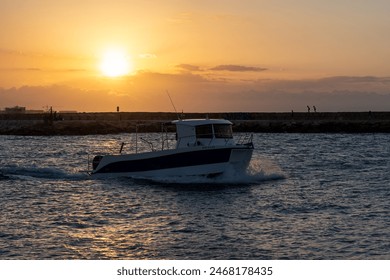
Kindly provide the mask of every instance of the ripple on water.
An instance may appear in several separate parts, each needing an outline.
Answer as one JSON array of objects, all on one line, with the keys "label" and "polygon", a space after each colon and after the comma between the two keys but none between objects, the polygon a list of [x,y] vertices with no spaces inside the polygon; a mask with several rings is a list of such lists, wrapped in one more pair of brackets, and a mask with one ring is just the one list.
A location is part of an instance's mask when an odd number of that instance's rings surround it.
[{"label": "ripple on water", "polygon": [[254,155],[248,174],[211,179],[170,177],[153,180],[137,179],[93,180],[76,170],[85,168],[88,154],[98,153],[104,142],[107,149],[121,142],[120,136],[49,137],[17,137],[1,136],[0,179],[0,241],[0,259],[7,259],[375,259],[390,259],[389,234],[390,220],[389,214],[390,181],[389,168],[390,149],[382,144],[390,142],[389,135],[346,135],[256,134]]}]

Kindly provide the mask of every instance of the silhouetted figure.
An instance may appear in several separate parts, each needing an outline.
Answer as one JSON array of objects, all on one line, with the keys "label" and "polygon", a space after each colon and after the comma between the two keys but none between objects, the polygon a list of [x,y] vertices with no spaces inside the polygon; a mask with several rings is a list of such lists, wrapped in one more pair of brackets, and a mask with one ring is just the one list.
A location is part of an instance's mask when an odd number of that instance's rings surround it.
[{"label": "silhouetted figure", "polygon": [[316,110],[316,106],[313,106],[313,107],[314,112],[318,112]]},{"label": "silhouetted figure", "polygon": [[310,108],[307,104],[308,113],[310,113]]}]

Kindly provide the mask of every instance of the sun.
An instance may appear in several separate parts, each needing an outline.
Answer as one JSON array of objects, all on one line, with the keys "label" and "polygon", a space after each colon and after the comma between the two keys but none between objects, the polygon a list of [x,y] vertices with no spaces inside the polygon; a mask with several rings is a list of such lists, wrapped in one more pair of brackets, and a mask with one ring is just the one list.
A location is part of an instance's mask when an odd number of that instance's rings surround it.
[{"label": "sun", "polygon": [[110,77],[118,77],[126,75],[131,72],[133,67],[131,62],[127,54],[121,50],[113,49],[107,51],[104,53],[100,63],[100,69],[103,75]]}]

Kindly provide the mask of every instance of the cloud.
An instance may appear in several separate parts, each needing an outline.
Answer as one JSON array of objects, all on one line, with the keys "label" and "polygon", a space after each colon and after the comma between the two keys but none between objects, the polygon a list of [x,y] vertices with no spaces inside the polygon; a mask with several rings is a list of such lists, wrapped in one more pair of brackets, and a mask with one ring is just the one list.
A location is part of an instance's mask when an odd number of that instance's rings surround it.
[{"label": "cloud", "polygon": [[167,21],[173,24],[180,24],[187,23],[193,21],[194,14],[187,12],[183,12],[178,14],[177,14],[169,18],[167,18]]},{"label": "cloud", "polygon": [[155,59],[157,56],[154,54],[148,53],[144,53],[146,54],[139,54],[138,57],[142,59]]},{"label": "cloud", "polygon": [[278,92],[301,93],[306,92],[313,93],[349,91],[352,92],[372,92],[380,94],[390,94],[390,77],[352,76],[336,76],[334,77],[329,77],[318,79],[287,80],[260,79],[253,82],[254,87],[265,90],[263,91]]},{"label": "cloud", "polygon": [[26,68],[21,70],[30,71],[40,71],[43,69],[37,68]]},{"label": "cloud", "polygon": [[351,83],[362,82],[376,82],[386,80],[386,81],[390,81],[390,78],[383,77],[367,76],[335,76],[331,77],[328,77],[320,79],[321,80],[325,81],[338,82],[347,82]]},{"label": "cloud", "polygon": [[390,111],[390,78],[384,77],[331,77],[322,79],[302,80],[261,80],[242,82],[216,80],[185,72],[174,74],[151,72],[144,72],[114,82],[95,78],[78,84],[69,82],[65,85],[37,86],[4,89],[0,88],[0,108],[9,107],[17,105],[26,107],[30,109],[39,109],[46,105],[52,106],[57,110],[100,111],[114,111],[118,105],[122,111],[172,111],[171,103],[165,94],[169,91],[179,111],[192,112],[225,112],[229,111],[276,112],[307,111],[306,106],[316,106],[318,112],[333,111]]},{"label": "cloud", "polygon": [[43,59],[47,58],[62,59],[80,59],[80,57],[78,56],[72,56],[64,54],[58,53],[44,53],[28,51],[23,51],[8,49],[1,49],[0,47],[0,55],[12,56],[15,57],[34,58],[38,58]]},{"label": "cloud", "polygon": [[42,69],[38,68],[31,67],[29,68],[0,68],[0,71],[16,71],[14,72],[21,71],[42,71]]},{"label": "cloud", "polygon": [[[41,109],[47,106],[53,106],[53,109],[58,111],[65,110],[92,111],[105,111],[110,110],[114,111],[117,105],[122,104],[123,97],[116,94],[115,96],[111,91],[105,90],[86,90],[60,85],[51,85],[49,86],[25,86],[17,88],[4,89],[0,88],[0,97],[1,99],[0,108],[11,107],[17,105],[25,107],[29,109]],[[129,103],[132,98],[128,98]]]},{"label": "cloud", "polygon": [[43,72],[62,73],[71,73],[84,72],[88,70],[84,69],[73,68],[55,69],[44,69],[36,67],[29,67],[25,68],[0,68],[0,71],[22,72]]},{"label": "cloud", "polygon": [[241,72],[259,72],[269,70],[266,68],[254,67],[250,66],[236,65],[218,65],[218,66],[211,68],[208,70],[219,71],[224,71]]},{"label": "cloud", "polygon": [[67,69],[55,69],[51,70],[49,69],[48,71],[59,72],[63,72],[67,73],[66,72],[70,73],[79,72],[84,72],[88,71],[87,69],[77,68],[69,68]]},{"label": "cloud", "polygon": [[180,68],[184,70],[191,71],[203,71],[199,66],[188,64],[180,64],[175,66],[178,68]]},{"label": "cloud", "polygon": [[0,54],[16,55],[24,55],[24,53],[20,51],[9,49],[0,48]]}]

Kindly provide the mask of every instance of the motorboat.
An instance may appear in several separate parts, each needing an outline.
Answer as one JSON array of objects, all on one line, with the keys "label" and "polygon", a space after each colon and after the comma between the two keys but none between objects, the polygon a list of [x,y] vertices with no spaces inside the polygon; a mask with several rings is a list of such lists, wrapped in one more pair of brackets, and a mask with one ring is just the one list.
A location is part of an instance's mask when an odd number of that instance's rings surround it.
[{"label": "motorboat", "polygon": [[[247,169],[251,159],[254,147],[251,134],[242,135],[237,139],[233,139],[232,122],[224,119],[206,119],[181,119],[172,121],[168,124],[176,126],[175,147],[171,148],[164,146],[164,139],[162,136],[162,144],[157,151],[151,144],[151,151],[146,151],[138,152],[138,149],[131,153],[122,153],[123,142],[119,154],[96,155],[92,161],[92,169],[89,173],[94,177],[136,177],[147,178],[173,176],[204,176],[211,177],[221,175],[226,172],[243,173]],[[139,140],[136,135],[136,147]]]}]

